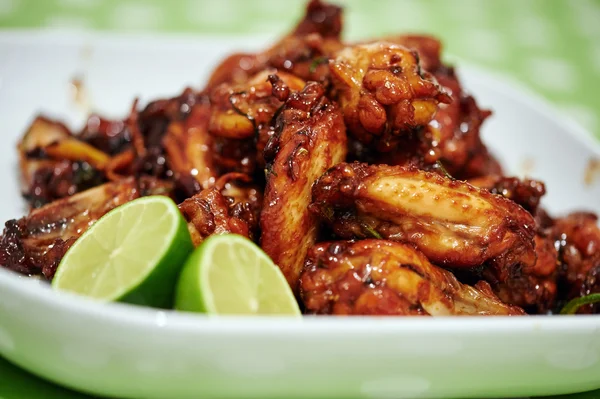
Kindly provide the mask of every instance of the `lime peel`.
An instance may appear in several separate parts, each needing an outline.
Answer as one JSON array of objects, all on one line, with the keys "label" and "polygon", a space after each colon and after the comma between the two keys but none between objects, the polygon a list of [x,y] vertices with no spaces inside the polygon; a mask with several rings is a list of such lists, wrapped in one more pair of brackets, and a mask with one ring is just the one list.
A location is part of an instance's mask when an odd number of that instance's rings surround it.
[{"label": "lime peel", "polygon": [[193,247],[187,224],[176,205],[170,198],[163,196],[149,196],[136,199],[112,210],[102,217],[83,234],[66,253],[59,265],[52,283],[54,289],[71,292],[89,297],[102,302],[117,301],[165,308],[172,307],[174,289],[180,270]]},{"label": "lime peel", "polygon": [[175,308],[179,310],[221,315],[225,314],[244,315],[284,315],[299,316],[301,313],[293,293],[281,271],[257,245],[243,236],[232,234],[211,236],[198,247],[187,261],[182,271],[176,290]]}]

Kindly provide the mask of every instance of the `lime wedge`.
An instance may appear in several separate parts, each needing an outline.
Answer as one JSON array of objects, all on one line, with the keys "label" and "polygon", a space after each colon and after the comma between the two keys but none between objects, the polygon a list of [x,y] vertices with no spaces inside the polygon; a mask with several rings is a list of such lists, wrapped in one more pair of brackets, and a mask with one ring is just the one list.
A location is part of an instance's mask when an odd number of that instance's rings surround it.
[{"label": "lime wedge", "polygon": [[261,249],[247,238],[232,234],[211,236],[199,246],[187,260],[180,276],[176,290],[175,305],[176,310],[200,312],[212,314],[259,315],[300,315],[300,311],[291,289],[281,271]]},{"label": "lime wedge", "polygon": [[52,283],[54,289],[71,292],[106,302],[118,301],[157,307],[172,307],[174,290],[181,268],[192,251],[193,247],[186,222],[174,202],[166,196],[149,196],[134,200],[110,211],[89,228],[69,249],[60,263]]}]

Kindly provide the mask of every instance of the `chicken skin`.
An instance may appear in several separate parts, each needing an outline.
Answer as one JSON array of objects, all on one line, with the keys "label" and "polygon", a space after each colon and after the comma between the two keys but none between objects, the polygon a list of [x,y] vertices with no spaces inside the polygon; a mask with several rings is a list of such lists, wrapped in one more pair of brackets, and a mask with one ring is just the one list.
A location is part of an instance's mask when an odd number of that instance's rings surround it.
[{"label": "chicken skin", "polygon": [[392,241],[368,239],[356,242],[328,242],[318,244],[309,251],[305,267],[300,280],[300,297],[308,313],[343,315],[426,315],[437,316],[460,315],[521,315],[525,314],[520,308],[504,304],[491,291],[488,285],[482,282],[473,287],[460,283],[451,272],[431,264],[423,254],[408,245]]},{"label": "chicken skin", "polygon": [[287,93],[281,90],[282,95],[288,94],[283,108],[276,121],[276,131],[269,141],[265,149],[265,158],[268,162],[266,175],[266,185],[260,223],[262,232],[261,247],[281,269],[291,287],[295,290],[307,250],[316,242],[318,220],[308,209],[311,199],[311,186],[329,168],[344,160],[347,148],[346,133],[342,114],[338,107],[324,96],[325,90],[319,83],[311,82],[300,92]]},{"label": "chicken skin", "polygon": [[529,213],[513,202],[465,183],[420,170],[382,165],[349,164],[343,163],[331,169],[317,181],[312,190],[313,198],[311,209],[330,227],[337,236],[345,239],[374,237],[412,243],[433,262],[442,266],[456,268],[469,268],[479,266],[489,261],[507,270],[508,276],[515,265],[533,265],[536,258],[534,248],[535,221]]},{"label": "chicken skin", "polygon": [[97,220],[106,213],[118,206],[144,195],[148,195],[168,193],[170,186],[154,182],[153,184],[143,183],[132,178],[128,178],[118,182],[111,182],[53,202],[42,207],[32,210],[27,216],[17,220],[11,220],[7,222],[0,242],[0,264],[21,273],[33,275],[41,274],[47,279],[52,279],[56,268],[62,257],[71,244]]},{"label": "chicken skin", "polygon": [[345,47],[336,53],[335,57],[329,64],[334,86],[338,93],[338,100],[341,105],[349,134],[364,144],[374,143],[379,151],[393,150],[394,137],[400,136],[406,132],[425,126],[433,119],[439,103],[449,103],[451,99],[437,83],[433,76],[421,68],[417,53],[399,45],[387,42],[376,42],[368,44],[359,44]]},{"label": "chicken skin", "polygon": [[194,245],[199,246],[209,235],[233,233],[253,239],[256,238],[259,214],[262,201],[261,193],[254,185],[250,184],[251,180],[247,175],[236,173],[230,173],[221,177],[214,186],[203,190],[197,194],[187,199],[177,206],[188,223],[188,228]]}]

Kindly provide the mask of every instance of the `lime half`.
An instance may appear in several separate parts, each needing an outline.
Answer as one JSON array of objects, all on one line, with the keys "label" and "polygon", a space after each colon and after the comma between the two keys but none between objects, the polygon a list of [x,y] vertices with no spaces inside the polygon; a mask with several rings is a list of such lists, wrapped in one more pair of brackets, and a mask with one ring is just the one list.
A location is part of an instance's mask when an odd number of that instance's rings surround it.
[{"label": "lime half", "polygon": [[201,312],[212,314],[258,315],[300,315],[300,311],[291,289],[281,271],[261,249],[247,238],[232,234],[211,236],[198,247],[187,261],[181,274],[176,290],[175,308],[179,310]]},{"label": "lime half", "polygon": [[83,295],[102,301],[119,301],[157,307],[172,307],[174,290],[181,268],[192,251],[193,247],[186,222],[174,202],[166,196],[150,196],[137,199],[114,209],[102,217],[83,234],[67,252],[58,267],[52,283],[53,288]]}]

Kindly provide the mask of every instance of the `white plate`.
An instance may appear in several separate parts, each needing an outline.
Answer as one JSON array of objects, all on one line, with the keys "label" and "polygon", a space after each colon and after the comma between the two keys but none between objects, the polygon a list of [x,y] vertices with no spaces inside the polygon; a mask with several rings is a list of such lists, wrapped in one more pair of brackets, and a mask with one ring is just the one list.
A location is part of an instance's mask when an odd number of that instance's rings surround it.
[{"label": "white plate", "polygon": [[[76,389],[121,397],[176,398],[219,397],[362,397],[366,398],[437,397],[498,397],[570,393],[600,388],[600,316],[496,318],[306,318],[299,320],[280,318],[210,318],[197,315],[152,310],[119,304],[102,305],[69,295],[53,293],[43,284],[0,269],[0,354],[31,372]],[[145,99],[176,94],[187,85],[199,86],[216,60],[232,50],[254,48],[266,43],[262,39],[160,38],[18,33],[0,33],[0,114],[4,144],[0,149],[0,182],[5,189],[0,199],[0,220],[21,216],[24,206],[17,189],[15,142],[38,110],[74,123],[82,119],[70,97],[69,83],[73,77],[83,75],[94,109],[108,115],[123,116],[136,94]],[[600,214],[600,183],[584,185],[584,176],[588,160],[600,157],[599,147],[581,128],[560,118],[557,112],[506,80],[471,68],[460,67],[465,84],[483,105],[493,108],[495,114],[485,125],[483,137],[512,173],[521,173],[526,162],[531,175],[547,182],[548,192],[543,204],[553,213],[582,207]]]}]

